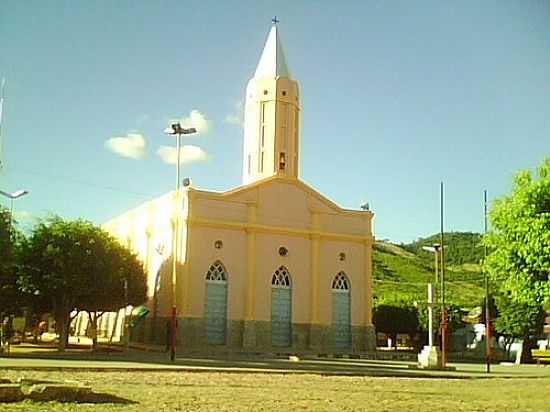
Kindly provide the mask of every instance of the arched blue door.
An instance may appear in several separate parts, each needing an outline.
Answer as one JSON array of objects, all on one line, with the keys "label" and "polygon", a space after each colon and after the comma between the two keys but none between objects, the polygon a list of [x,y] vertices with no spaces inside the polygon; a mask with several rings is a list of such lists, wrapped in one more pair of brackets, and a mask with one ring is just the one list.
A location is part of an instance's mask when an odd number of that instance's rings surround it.
[{"label": "arched blue door", "polygon": [[290,274],[283,265],[273,274],[271,285],[272,289],[271,331],[272,337],[272,346],[286,347],[291,346],[292,296],[292,287]]},{"label": "arched blue door", "polygon": [[332,320],[335,342],[335,347],[338,349],[349,349],[351,346],[351,316],[350,293],[350,283],[344,272],[340,272],[335,277],[332,284]]},{"label": "arched blue door", "polygon": [[227,301],[227,273],[222,263],[218,261],[210,266],[206,276],[206,306],[205,310],[207,342],[210,344],[226,344]]}]

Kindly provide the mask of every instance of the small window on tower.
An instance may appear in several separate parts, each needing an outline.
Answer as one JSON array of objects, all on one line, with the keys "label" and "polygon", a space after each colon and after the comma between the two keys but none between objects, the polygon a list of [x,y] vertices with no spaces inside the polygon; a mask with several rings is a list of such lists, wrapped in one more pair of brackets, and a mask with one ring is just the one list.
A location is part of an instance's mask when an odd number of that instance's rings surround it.
[{"label": "small window on tower", "polygon": [[282,95],[285,96],[286,96],[287,92],[286,94],[286,91],[282,91]]},{"label": "small window on tower", "polygon": [[264,151],[261,151],[260,161],[259,170],[260,173],[263,173],[264,163]]},{"label": "small window on tower", "polygon": [[285,153],[283,152],[281,152],[279,156],[279,170],[285,170],[286,162],[285,157]]},{"label": "small window on tower", "polygon": [[263,93],[265,95],[269,94],[268,93],[268,90],[264,90]]}]

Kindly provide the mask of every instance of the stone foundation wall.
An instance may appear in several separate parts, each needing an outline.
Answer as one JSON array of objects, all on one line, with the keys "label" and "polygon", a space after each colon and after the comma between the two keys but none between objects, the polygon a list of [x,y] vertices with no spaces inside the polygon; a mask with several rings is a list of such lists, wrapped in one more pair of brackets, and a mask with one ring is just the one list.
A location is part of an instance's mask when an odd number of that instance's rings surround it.
[{"label": "stone foundation wall", "polygon": [[[374,351],[376,347],[375,331],[373,326],[353,326],[351,332],[351,344],[349,348],[335,348],[334,343],[334,332],[331,326],[321,325],[292,323],[292,344],[288,347],[273,346],[271,340],[271,322],[259,321],[253,321],[227,320],[226,345],[208,345],[204,318],[179,318],[178,323],[178,351],[187,352],[221,351],[288,353],[360,353]],[[155,319],[147,319],[132,330],[132,341],[160,345],[167,345],[169,338],[167,329],[170,319],[162,316]]]}]

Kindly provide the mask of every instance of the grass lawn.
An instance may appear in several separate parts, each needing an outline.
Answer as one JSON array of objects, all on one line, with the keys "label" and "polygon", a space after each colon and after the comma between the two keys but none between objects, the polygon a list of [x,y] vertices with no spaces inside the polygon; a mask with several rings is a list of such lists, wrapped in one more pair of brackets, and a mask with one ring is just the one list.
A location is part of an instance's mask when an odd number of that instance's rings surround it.
[{"label": "grass lawn", "polygon": [[25,402],[0,404],[0,411],[135,411],[144,412],[177,411],[287,411],[301,410],[308,411],[430,411],[541,411],[550,410],[550,379],[544,378],[443,379],[429,378],[396,378],[329,376],[306,374],[287,374],[188,372],[138,372],[120,371],[98,372],[24,371],[6,370],[0,372],[0,377],[15,379],[21,377],[44,379],[66,379],[79,380],[92,386],[94,392],[108,393],[126,399],[129,403],[82,404],[60,403],[35,403]]}]

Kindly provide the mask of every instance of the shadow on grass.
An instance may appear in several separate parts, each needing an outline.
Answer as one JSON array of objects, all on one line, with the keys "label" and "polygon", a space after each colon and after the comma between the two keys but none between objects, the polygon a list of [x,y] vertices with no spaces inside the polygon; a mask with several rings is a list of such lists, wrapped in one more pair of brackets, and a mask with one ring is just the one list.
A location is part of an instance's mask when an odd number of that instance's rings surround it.
[{"label": "shadow on grass", "polygon": [[19,400],[0,400],[0,405],[12,403],[20,403],[22,402],[35,404],[40,403],[56,402],[70,404],[68,403],[81,404],[114,404],[123,405],[138,404],[138,402],[107,393],[94,393],[80,394],[76,397],[73,396],[69,397],[61,397],[54,399],[34,399],[30,397],[25,397]]},{"label": "shadow on grass", "polygon": [[133,404],[137,404],[138,402],[107,393],[98,393],[94,392],[81,396],[78,400],[72,401],[75,403],[82,403],[105,404],[109,403],[114,404],[126,404],[124,405]]}]

